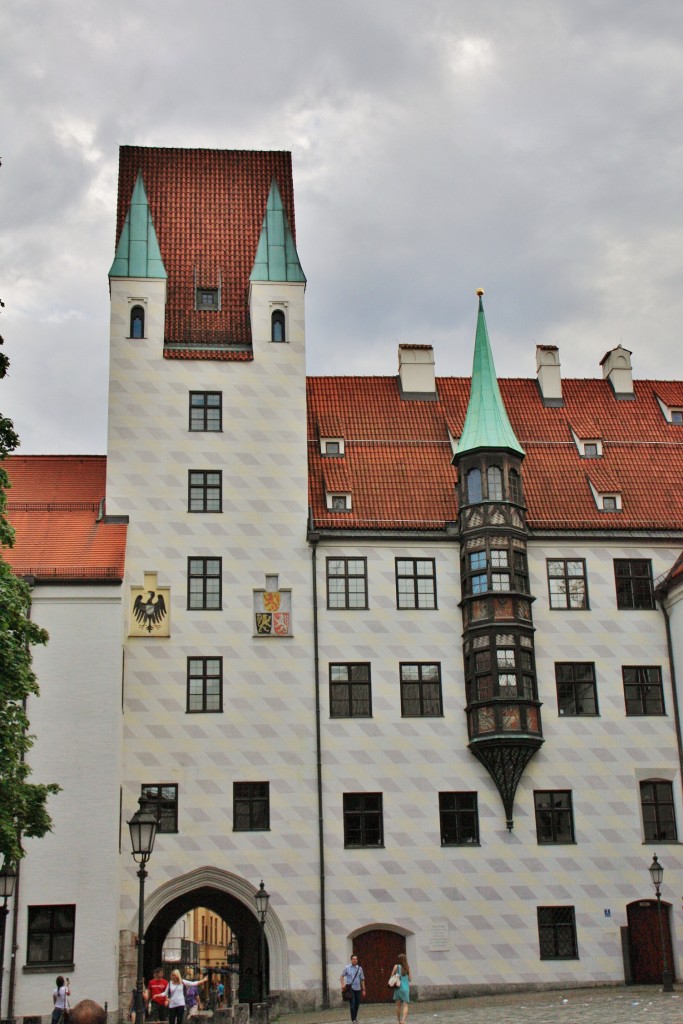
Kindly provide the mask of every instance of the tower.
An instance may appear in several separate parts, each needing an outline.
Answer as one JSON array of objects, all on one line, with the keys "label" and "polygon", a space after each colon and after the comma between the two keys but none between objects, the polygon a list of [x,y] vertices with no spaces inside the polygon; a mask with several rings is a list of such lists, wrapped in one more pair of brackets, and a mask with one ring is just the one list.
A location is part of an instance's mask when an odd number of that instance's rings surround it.
[{"label": "tower", "polygon": [[534,635],[527,569],[527,537],[521,468],[525,454],[512,429],[497,381],[482,302],[483,290],[478,290],[479,303],[470,397],[465,422],[453,461],[458,470],[458,492],[462,597],[461,602],[469,748],[491,774],[502,798],[508,830],[513,828],[513,807],[516,788],[526,766],[543,742],[534,653]]}]

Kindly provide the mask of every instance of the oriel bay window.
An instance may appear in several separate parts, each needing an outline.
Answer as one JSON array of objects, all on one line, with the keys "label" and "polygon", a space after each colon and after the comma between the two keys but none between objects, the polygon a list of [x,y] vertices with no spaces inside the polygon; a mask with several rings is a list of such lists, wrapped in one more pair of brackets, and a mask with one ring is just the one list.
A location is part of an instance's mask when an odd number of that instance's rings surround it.
[{"label": "oriel bay window", "polygon": [[497,732],[526,733],[540,733],[541,729],[539,710],[536,701],[535,670],[532,635],[517,630],[513,632],[481,633],[465,640],[466,680],[470,737]]}]

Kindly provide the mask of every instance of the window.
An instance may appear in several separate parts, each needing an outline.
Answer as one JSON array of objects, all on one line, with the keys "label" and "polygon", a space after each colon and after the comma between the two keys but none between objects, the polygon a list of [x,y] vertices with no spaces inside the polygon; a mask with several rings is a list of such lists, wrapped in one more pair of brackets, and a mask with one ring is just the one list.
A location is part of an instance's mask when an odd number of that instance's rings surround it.
[{"label": "window", "polygon": [[334,511],[347,511],[350,507],[348,496],[343,494],[334,494],[330,496],[330,503],[329,507]]},{"label": "window", "polygon": [[534,798],[537,838],[538,844],[574,843],[574,833],[571,791],[534,791]]},{"label": "window", "polygon": [[135,339],[140,339],[144,338],[144,334],[145,312],[143,307],[139,305],[132,306],[130,317],[130,338]]},{"label": "window", "polygon": [[528,567],[527,558],[525,553],[520,551],[513,551],[514,571],[514,588],[519,592],[529,594]]},{"label": "window", "polygon": [[605,511],[619,511],[618,499],[616,495],[602,495],[602,509]]},{"label": "window", "polygon": [[659,667],[624,667],[622,667],[626,714],[630,716],[661,715],[665,713],[664,707],[661,671]]},{"label": "window", "polygon": [[188,512],[222,512],[222,471],[194,471],[190,470],[188,474]]},{"label": "window", "polygon": [[595,667],[593,663],[576,662],[578,663],[555,663],[555,670],[558,710],[558,715],[567,717],[580,716],[598,716],[597,698],[595,676]]},{"label": "window", "polygon": [[583,453],[584,457],[589,458],[595,458],[599,457],[599,450],[597,442],[585,442],[583,448]]},{"label": "window", "polygon": [[515,469],[510,469],[509,474],[509,500],[518,504],[522,504],[522,499],[521,478],[519,473]]},{"label": "window", "polygon": [[222,606],[221,573],[221,558],[191,558],[188,561],[188,609],[195,610],[219,610]]},{"label": "window", "polygon": [[651,561],[646,559],[614,559],[614,565],[617,605],[618,609],[651,609],[655,608]]},{"label": "window", "polygon": [[479,845],[477,792],[439,792],[439,807],[441,842],[442,846]]},{"label": "window", "polygon": [[190,391],[190,407],[189,430],[195,432],[220,432],[222,428],[222,392],[198,392]]},{"label": "window", "polygon": [[324,454],[330,456],[337,456],[341,454],[340,449],[340,445],[338,441],[325,441],[324,446]]},{"label": "window", "polygon": [[677,832],[675,818],[672,783],[667,781],[649,780],[640,783],[641,806],[643,819],[644,837],[645,841],[677,841]]},{"label": "window", "polygon": [[584,609],[588,608],[586,571],[584,559],[569,560],[547,559],[547,567],[550,605],[550,609]]},{"label": "window", "polygon": [[482,502],[482,491],[481,472],[477,467],[469,470],[466,476],[467,492],[467,501],[471,504]]},{"label": "window", "polygon": [[671,409],[671,423],[674,424],[679,425],[683,424],[683,409]]},{"label": "window", "polygon": [[350,664],[330,664],[329,669],[330,703],[330,717],[334,718],[353,717],[371,717],[372,712],[371,705],[370,663],[352,663]]},{"label": "window", "polygon": [[499,467],[493,466],[488,468],[487,475],[488,500],[502,500],[503,496],[502,477],[502,473]]},{"label": "window", "polygon": [[187,657],[187,713],[204,712],[222,712],[222,682],[223,674],[222,657]]},{"label": "window", "polygon": [[428,717],[443,716],[441,685],[440,664],[436,663],[401,663],[400,668],[401,706],[401,713],[403,717]]},{"label": "window", "polygon": [[397,607],[401,609],[436,609],[436,596],[435,563],[434,559],[402,559],[396,558],[396,569]]},{"label": "window", "polygon": [[75,920],[75,905],[28,906],[27,964],[35,964],[56,965],[73,963]]},{"label": "window", "polygon": [[197,288],[196,295],[196,306],[197,310],[218,310],[220,306],[219,288]]},{"label": "window", "polygon": [[574,907],[537,907],[540,955],[540,959],[578,959],[578,951]]},{"label": "window", "polygon": [[143,802],[144,809],[156,814],[158,819],[158,833],[178,833],[178,784],[146,784],[141,787],[141,798]]},{"label": "window", "polygon": [[367,609],[367,599],[367,564],[365,558],[327,558],[327,576],[328,608]]},{"label": "window", "polygon": [[383,846],[383,824],[382,793],[351,793],[343,795],[344,835],[344,847],[378,847]]},{"label": "window", "polygon": [[285,342],[285,313],[281,310],[274,310],[271,316],[271,342]]},{"label": "window", "polygon": [[269,782],[234,782],[233,787],[233,825],[234,831],[252,831],[269,830]]}]

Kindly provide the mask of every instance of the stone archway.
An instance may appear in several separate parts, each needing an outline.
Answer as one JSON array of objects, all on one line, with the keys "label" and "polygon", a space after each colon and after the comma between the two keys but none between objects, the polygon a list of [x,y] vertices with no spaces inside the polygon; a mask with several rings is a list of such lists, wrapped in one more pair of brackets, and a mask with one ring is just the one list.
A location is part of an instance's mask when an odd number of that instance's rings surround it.
[{"label": "stone archway", "polygon": [[[166,882],[145,897],[145,979],[151,978],[151,972],[161,961],[161,948],[167,934],[177,919],[189,910],[201,906],[207,907],[230,923],[240,942],[241,954],[245,956],[247,966],[253,966],[260,933],[254,902],[257,887],[238,876],[215,867],[205,866]],[[289,987],[289,977],[286,932],[272,904],[268,911],[265,927],[266,955],[266,975],[269,992],[286,991]],[[135,943],[137,912],[130,918],[129,927],[120,934],[120,1005],[125,1006],[137,975],[137,951]]]}]

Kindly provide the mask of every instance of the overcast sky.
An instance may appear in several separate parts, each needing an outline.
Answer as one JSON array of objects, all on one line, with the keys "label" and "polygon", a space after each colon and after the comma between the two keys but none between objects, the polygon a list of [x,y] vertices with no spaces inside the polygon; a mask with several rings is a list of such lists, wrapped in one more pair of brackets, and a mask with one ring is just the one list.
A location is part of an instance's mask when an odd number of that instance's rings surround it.
[{"label": "overcast sky", "polygon": [[108,343],[108,271],[113,258],[118,145],[293,150],[298,251],[306,276],[308,373],[395,374],[398,343],[433,343],[437,374],[470,374],[478,286],[484,287],[488,326],[499,376],[534,376],[536,344],[558,344],[564,376],[598,377],[603,353],[620,343],[632,351],[636,378],[682,377],[683,277],[683,4],[667,0],[215,0],[2,0],[0,7],[0,295],[6,304],[0,322],[12,375],[0,384],[0,411],[14,419],[24,453],[105,452]]}]

